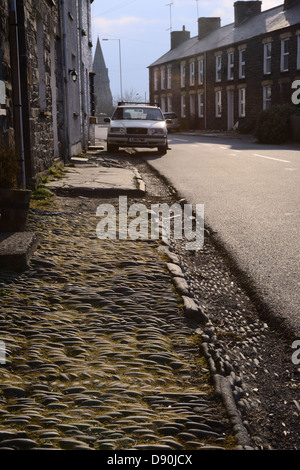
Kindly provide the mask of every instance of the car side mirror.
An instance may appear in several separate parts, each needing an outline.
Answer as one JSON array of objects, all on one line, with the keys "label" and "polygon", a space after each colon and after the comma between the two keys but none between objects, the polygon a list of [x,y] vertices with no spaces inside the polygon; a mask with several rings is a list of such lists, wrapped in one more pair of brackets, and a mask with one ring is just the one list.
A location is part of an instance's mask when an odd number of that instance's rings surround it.
[{"label": "car side mirror", "polygon": [[110,123],[111,119],[107,117],[105,118],[104,119],[105,124],[106,123]]}]

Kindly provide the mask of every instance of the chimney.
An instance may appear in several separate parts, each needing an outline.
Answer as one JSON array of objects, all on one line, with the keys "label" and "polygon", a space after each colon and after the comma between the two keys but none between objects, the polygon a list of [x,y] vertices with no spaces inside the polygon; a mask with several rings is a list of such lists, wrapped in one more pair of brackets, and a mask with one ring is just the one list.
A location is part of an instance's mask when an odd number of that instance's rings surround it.
[{"label": "chimney", "polygon": [[185,26],[184,25],[182,31],[175,31],[171,32],[171,49],[173,49],[175,48],[184,42],[190,39],[190,32],[185,30]]},{"label": "chimney", "polygon": [[254,16],[260,13],[261,13],[261,9],[262,1],[256,1],[258,0],[254,1],[237,1],[234,3],[235,13],[235,27],[239,26],[244,22]]},{"label": "chimney", "polygon": [[288,10],[288,9],[293,7],[294,6],[298,3],[299,3],[299,0],[285,0],[284,3],[284,10]]},{"label": "chimney", "polygon": [[200,40],[221,27],[221,18],[217,17],[200,17],[198,20],[198,39]]}]

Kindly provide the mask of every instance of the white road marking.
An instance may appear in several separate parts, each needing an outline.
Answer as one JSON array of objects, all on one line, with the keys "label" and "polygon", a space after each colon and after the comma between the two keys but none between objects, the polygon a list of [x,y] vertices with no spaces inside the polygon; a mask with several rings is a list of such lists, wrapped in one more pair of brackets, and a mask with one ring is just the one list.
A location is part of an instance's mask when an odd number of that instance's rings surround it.
[{"label": "white road marking", "polygon": [[258,157],[272,160],[281,162],[290,163],[290,161],[285,160],[272,157],[270,157],[263,155],[257,154],[253,154],[253,155]]}]

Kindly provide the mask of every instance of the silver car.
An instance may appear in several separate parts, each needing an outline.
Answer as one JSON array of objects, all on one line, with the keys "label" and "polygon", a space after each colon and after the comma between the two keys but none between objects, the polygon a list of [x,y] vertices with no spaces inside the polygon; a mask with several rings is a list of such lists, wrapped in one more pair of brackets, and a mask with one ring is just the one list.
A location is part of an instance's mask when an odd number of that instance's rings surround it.
[{"label": "silver car", "polygon": [[126,103],[122,102],[118,104],[111,118],[105,118],[104,121],[109,123],[107,139],[107,152],[117,152],[120,147],[151,148],[157,148],[160,153],[165,154],[168,148],[167,133],[167,123],[161,110],[158,106],[139,103]]}]

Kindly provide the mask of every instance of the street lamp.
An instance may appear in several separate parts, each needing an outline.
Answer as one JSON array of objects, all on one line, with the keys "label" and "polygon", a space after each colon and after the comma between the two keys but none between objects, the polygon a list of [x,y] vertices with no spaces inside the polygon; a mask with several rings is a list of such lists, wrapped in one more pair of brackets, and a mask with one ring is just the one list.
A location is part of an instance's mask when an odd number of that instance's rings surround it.
[{"label": "street lamp", "polygon": [[121,102],[123,98],[122,81],[122,69],[121,52],[121,40],[119,39],[110,39],[106,38],[102,40],[105,41],[111,41],[116,40],[114,41],[119,41],[119,57],[120,75],[120,86]]}]

